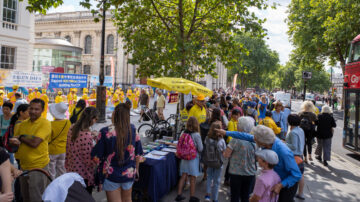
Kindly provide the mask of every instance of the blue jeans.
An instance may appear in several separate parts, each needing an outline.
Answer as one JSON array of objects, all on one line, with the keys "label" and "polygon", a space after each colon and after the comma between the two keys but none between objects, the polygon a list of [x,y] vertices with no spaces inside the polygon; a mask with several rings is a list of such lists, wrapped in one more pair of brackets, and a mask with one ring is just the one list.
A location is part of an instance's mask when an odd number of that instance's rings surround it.
[{"label": "blue jeans", "polygon": [[[206,188],[207,193],[211,193],[211,199],[215,201],[219,200],[218,199],[218,194],[221,177],[221,173],[223,166],[220,168],[212,168],[208,167],[207,170],[207,190]],[[213,185],[212,188],[211,190],[211,185]]]}]

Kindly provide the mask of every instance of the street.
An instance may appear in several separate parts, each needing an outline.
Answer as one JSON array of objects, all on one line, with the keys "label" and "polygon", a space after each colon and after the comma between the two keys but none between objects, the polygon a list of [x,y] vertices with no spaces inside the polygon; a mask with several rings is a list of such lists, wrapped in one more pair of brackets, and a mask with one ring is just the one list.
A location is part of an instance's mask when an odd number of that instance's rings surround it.
[{"label": "street", "polygon": [[[314,161],[310,162],[305,169],[305,193],[306,201],[323,202],[335,201],[333,202],[344,201],[355,202],[360,200],[360,194],[357,189],[360,185],[360,157],[349,152],[342,147],[342,117],[340,117],[341,113],[336,111],[334,115],[337,121],[337,127],[333,138],[332,151],[332,161],[329,162],[330,167],[325,167],[313,157]],[[206,182],[201,182],[202,176],[197,178],[196,196],[202,200],[206,191]],[[219,202],[230,201],[230,188],[222,185],[221,184],[219,194]],[[171,192],[162,198],[160,202],[167,202],[174,201],[178,190],[174,187]],[[176,104],[168,104],[164,112],[165,116],[166,117],[176,112]],[[292,100],[292,113],[295,113],[299,111],[302,101],[298,100]],[[106,202],[106,194],[103,192],[93,194],[94,198],[99,202]],[[136,127],[142,125],[138,121],[139,116],[132,112],[131,121]],[[95,124],[94,129],[98,130],[103,126],[110,123],[109,121],[105,124]],[[141,137],[142,142],[143,144],[151,141],[151,138]],[[183,193],[186,197],[189,193],[188,190]],[[301,200],[296,199],[297,202],[300,202]],[[222,176],[224,176],[224,168]],[[223,183],[223,177],[221,181]]]}]

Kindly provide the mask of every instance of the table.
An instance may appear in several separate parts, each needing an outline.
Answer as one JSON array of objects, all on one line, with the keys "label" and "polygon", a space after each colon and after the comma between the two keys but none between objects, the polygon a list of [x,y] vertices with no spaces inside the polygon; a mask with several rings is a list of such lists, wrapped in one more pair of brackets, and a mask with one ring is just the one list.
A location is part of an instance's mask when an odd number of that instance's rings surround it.
[{"label": "table", "polygon": [[134,188],[137,189],[145,190],[145,191],[153,202],[157,202],[165,195],[170,192],[171,189],[176,186],[179,178],[178,174],[178,170],[179,160],[176,158],[175,153],[169,152],[164,159],[158,160],[150,159],[146,159],[146,161],[140,164],[139,169],[139,173],[140,177],[138,181],[134,183]]}]

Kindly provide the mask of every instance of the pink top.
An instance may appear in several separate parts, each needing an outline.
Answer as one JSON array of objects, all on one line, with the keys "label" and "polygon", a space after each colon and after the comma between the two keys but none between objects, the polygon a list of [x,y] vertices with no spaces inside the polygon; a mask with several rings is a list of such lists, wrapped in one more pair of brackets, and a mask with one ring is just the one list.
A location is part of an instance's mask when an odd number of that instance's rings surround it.
[{"label": "pink top", "polygon": [[270,170],[262,170],[262,174],[257,177],[253,192],[252,193],[262,198],[258,201],[261,202],[276,202],[278,199],[278,195],[272,196],[273,193],[271,191],[272,187],[281,182],[281,180],[278,174],[272,169]]},{"label": "pink top", "polygon": [[85,179],[83,180],[88,180],[88,186],[94,185],[94,180],[95,168],[96,164],[91,158],[91,153],[93,146],[92,136],[90,131],[80,131],[77,139],[73,142],[71,139],[71,133],[72,129],[71,127],[68,133],[66,152],[65,169],[66,167],[67,172],[76,172]]}]

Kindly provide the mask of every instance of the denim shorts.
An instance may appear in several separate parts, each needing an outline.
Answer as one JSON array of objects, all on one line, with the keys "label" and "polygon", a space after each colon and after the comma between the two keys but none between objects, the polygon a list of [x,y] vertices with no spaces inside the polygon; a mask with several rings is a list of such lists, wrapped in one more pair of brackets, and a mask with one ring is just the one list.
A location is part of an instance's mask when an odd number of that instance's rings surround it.
[{"label": "denim shorts", "polygon": [[127,182],[123,183],[119,183],[113,182],[109,180],[105,179],[103,186],[103,190],[106,191],[113,191],[119,189],[117,188],[121,188],[123,190],[127,190],[131,189],[134,182],[134,181]]}]

